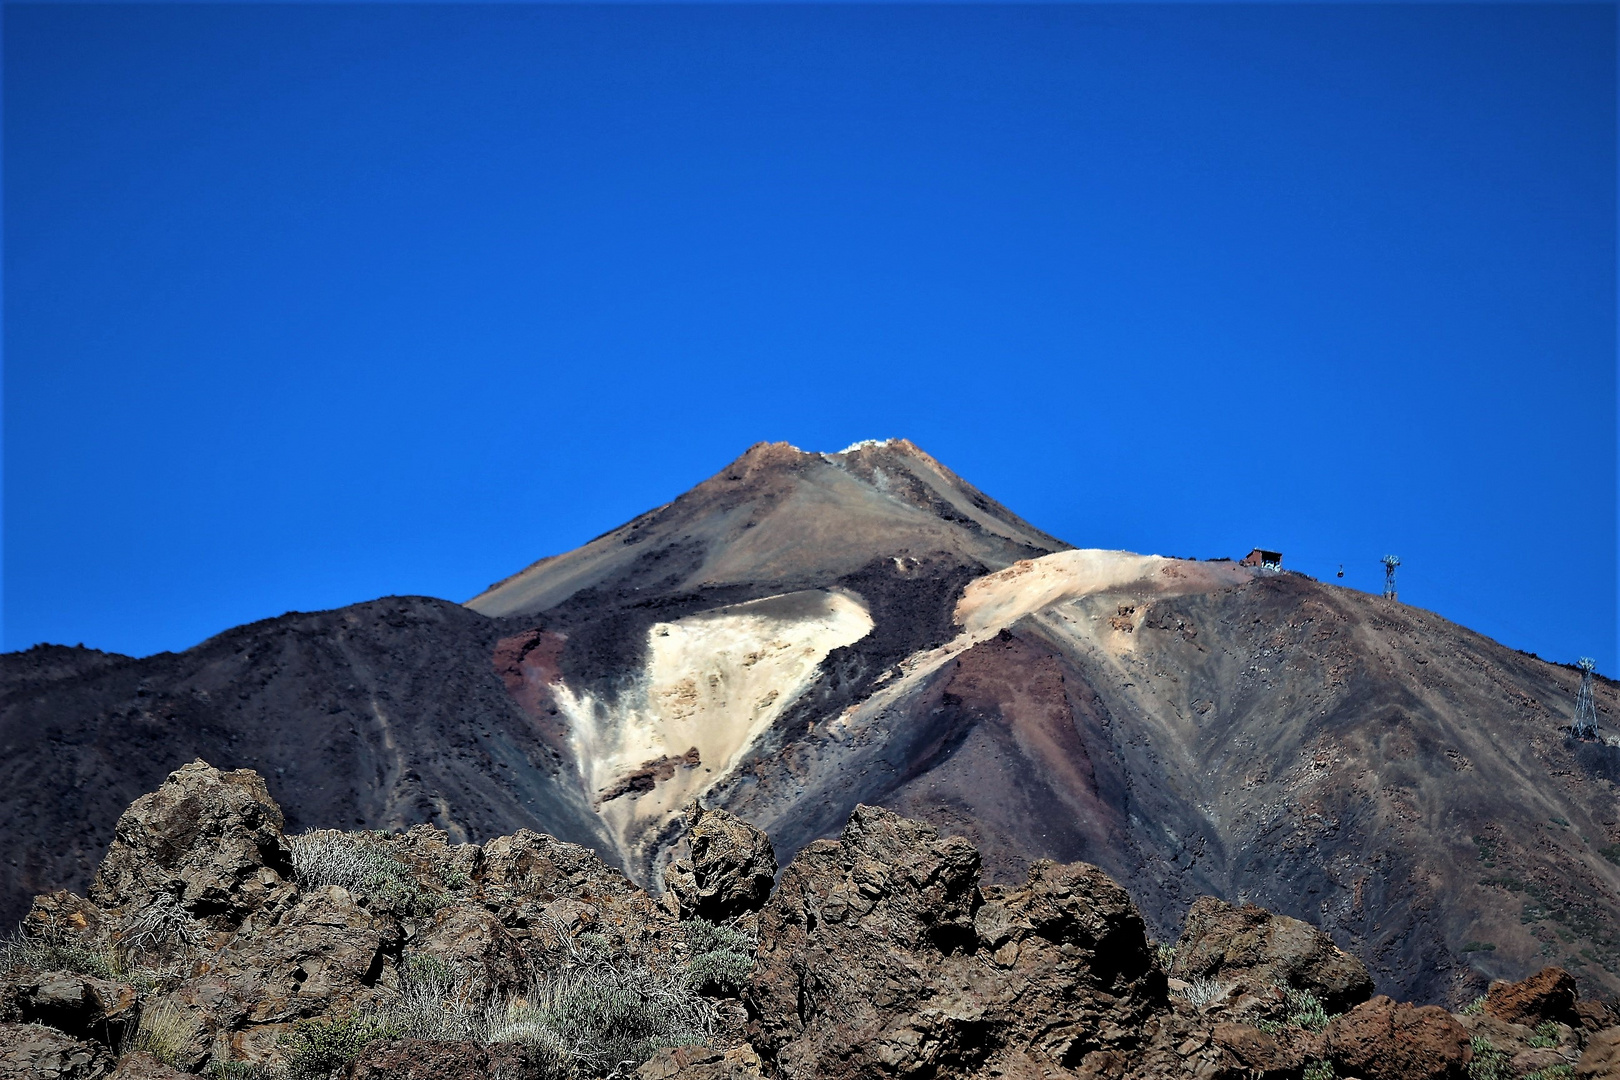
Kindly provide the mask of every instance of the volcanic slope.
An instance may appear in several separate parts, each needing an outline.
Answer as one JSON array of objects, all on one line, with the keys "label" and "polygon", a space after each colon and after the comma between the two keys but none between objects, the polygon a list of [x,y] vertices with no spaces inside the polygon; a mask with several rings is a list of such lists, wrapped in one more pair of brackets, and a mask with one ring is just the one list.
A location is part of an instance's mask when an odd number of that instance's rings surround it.
[{"label": "volcanic slope", "polygon": [[[724,539],[798,501],[808,474],[830,521],[863,515],[892,497],[876,483],[847,484],[837,455],[762,445],[683,500],[511,580],[553,606],[507,617],[533,624],[503,640],[496,661],[516,700],[565,732],[585,790],[613,837],[613,856],[641,880],[654,881],[672,852],[681,806],[697,796],[768,828],[785,855],[835,831],[857,802],[883,804],[969,836],[986,852],[991,873],[1011,880],[1035,857],[1094,861],[1129,886],[1150,919],[1167,934],[1199,893],[1251,900],[1322,925],[1369,963],[1384,988],[1426,1000],[1467,1000],[1492,976],[1519,977],[1550,961],[1570,966],[1597,991],[1620,990],[1620,825],[1614,808],[1620,747],[1566,741],[1576,673],[1514,652],[1427,612],[1291,574],[1117,552],[1061,549],[1009,561],[1004,534],[937,515],[922,540],[888,520],[868,533],[825,527],[790,558],[768,545],[736,556]],[[624,569],[638,529],[664,551],[703,552],[663,579]],[[861,448],[868,476],[895,474],[927,456],[902,442]],[[576,567],[614,561],[614,586],[581,586]],[[1602,680],[1598,703],[1610,738],[1615,685]],[[487,606],[510,582],[471,602]]]},{"label": "volcanic slope", "polygon": [[[243,627],[185,653],[138,660],[40,649],[2,659],[0,839],[22,862],[0,867],[11,896],[82,883],[122,806],[191,757],[260,770],[295,824],[391,826],[425,818],[476,839],[528,826],[592,846],[650,884],[675,850],[680,809],[694,797],[734,811],[770,831],[784,862],[810,839],[835,834],[858,802],[882,804],[970,836],[1003,881],[1036,857],[1094,861],[1128,886],[1159,933],[1169,935],[1197,894],[1251,900],[1321,925],[1369,964],[1382,989],[1420,1000],[1467,1000],[1492,976],[1520,977],[1551,961],[1571,967],[1593,992],[1620,990],[1620,826],[1615,809],[1620,747],[1566,740],[1576,673],[1511,651],[1429,613],[1292,574],[1118,552],[1076,550],[1034,529],[902,440],[818,455],[764,443],[682,497],[568,554],[541,561],[461,607],[423,599],[390,600]],[[1615,685],[1599,680],[1603,735],[1614,740]]]}]

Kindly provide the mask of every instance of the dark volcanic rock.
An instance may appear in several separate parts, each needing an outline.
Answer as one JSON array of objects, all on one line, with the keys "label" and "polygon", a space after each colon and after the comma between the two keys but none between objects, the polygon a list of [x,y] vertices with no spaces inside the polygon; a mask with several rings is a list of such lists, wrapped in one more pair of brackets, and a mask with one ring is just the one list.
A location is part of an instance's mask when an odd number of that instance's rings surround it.
[{"label": "dark volcanic rock", "polygon": [[1129,1048],[1140,1040],[1142,1020],[1164,997],[1163,977],[1149,959],[1141,921],[1123,890],[1094,867],[1037,864],[1025,886],[979,896],[979,856],[967,842],[876,808],[858,807],[838,842],[816,842],[803,850],[783,873],[779,888],[760,916],[760,951],[745,998],[757,1019],[755,1043],[785,1077],[827,1078],[943,1073],[967,1076],[1002,1059],[1020,1068],[1051,1069],[1077,1065],[1090,1053]]},{"label": "dark volcanic rock", "polygon": [[1461,1080],[1472,1055],[1467,1033],[1448,1012],[1436,1006],[1416,1006],[1377,996],[1332,1022],[1327,1031],[1328,1050],[1341,1075],[1357,1076],[1369,1080]]},{"label": "dark volcanic rock", "polygon": [[157,791],[138,799],[119,819],[112,844],[91,887],[90,898],[103,908],[148,908],[161,898],[177,899],[191,915],[227,930],[234,927],[278,892],[284,892],[292,870],[291,856],[282,835],[283,817],[260,776],[249,770],[222,772],[199,760],[174,771]]},{"label": "dark volcanic rock", "polygon": [[107,1074],[113,1066],[113,1060],[106,1048],[97,1043],[77,1040],[53,1028],[41,1025],[0,1023],[0,1080],[94,1080]]},{"label": "dark volcanic rock", "polygon": [[1572,976],[1561,968],[1549,967],[1520,982],[1497,981],[1491,984],[1483,1006],[1485,1013],[1500,1020],[1533,1028],[1545,1022],[1575,1026],[1580,1023],[1575,982]]},{"label": "dark volcanic rock", "polygon": [[43,972],[18,981],[13,992],[16,1009],[24,1022],[46,1024],[80,1039],[97,1041],[112,1047],[120,1047],[133,1032],[139,1017],[139,1000],[135,987],[68,972]]},{"label": "dark volcanic rock", "polygon": [[688,858],[675,861],[665,872],[666,897],[682,919],[697,917],[718,923],[761,908],[769,897],[778,867],[771,841],[767,834],[725,811],[694,806],[688,810]]},{"label": "dark volcanic rock", "polygon": [[1189,911],[1169,974],[1185,979],[1201,976],[1217,976],[1258,986],[1274,985],[1313,992],[1329,1012],[1342,1012],[1370,998],[1374,984],[1364,964],[1338,948],[1324,933],[1304,922],[1250,905],[1234,906],[1209,896],[1197,900]]},{"label": "dark volcanic rock", "polygon": [[546,1080],[551,1072],[525,1048],[515,1044],[482,1045],[468,1041],[438,1041],[411,1038],[369,1044],[346,1074],[346,1080]]}]

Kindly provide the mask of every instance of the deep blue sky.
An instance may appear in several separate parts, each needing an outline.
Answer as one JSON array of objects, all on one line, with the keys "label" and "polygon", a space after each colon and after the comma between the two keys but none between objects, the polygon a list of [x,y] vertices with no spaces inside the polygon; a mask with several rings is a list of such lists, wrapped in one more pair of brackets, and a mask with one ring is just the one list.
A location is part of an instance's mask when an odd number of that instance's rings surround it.
[{"label": "deep blue sky", "polygon": [[1552,659],[1591,654],[1616,674],[1616,26],[1613,6],[31,6],[4,7],[4,647],[74,641],[131,653],[183,648],[240,621],[406,592],[462,599],[540,556],[570,548],[701,481],[757,439],[832,451],[860,438],[905,435],[1038,525],[1077,544],[1206,557],[1277,546],[1295,568],[1376,589],[1384,552],[1403,556],[1402,598]]}]

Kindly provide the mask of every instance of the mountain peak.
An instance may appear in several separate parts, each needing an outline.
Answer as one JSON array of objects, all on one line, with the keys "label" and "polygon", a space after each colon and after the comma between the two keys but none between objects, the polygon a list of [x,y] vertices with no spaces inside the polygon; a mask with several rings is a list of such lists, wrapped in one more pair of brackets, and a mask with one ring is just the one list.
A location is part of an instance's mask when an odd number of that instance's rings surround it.
[{"label": "mountain peak", "polygon": [[825,587],[877,560],[941,552],[981,573],[1070,546],[1030,525],[905,439],[864,440],[833,454],[804,451],[786,442],[760,442],[686,493],[569,553],[541,560],[469,601],[467,606],[489,615],[530,614],[549,609],[584,589],[635,593],[648,588],[679,591],[718,585],[743,587],[760,595],[792,588]]}]

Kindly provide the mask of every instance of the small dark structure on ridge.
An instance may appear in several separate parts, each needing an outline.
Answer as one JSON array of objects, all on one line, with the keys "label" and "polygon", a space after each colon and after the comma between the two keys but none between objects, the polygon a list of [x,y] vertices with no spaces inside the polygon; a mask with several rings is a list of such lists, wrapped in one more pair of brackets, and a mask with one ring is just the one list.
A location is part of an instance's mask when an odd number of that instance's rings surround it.
[{"label": "small dark structure on ridge", "polygon": [[1280,570],[1282,565],[1282,553],[1278,552],[1255,548],[1240,561],[1239,565],[1269,569]]}]

